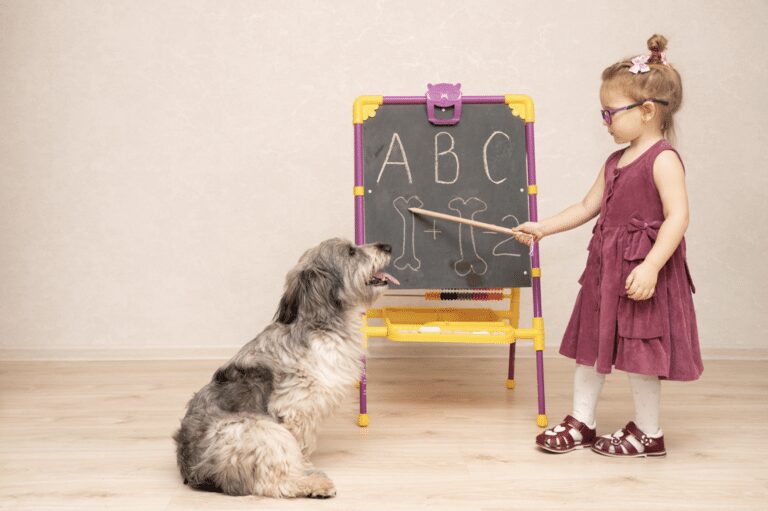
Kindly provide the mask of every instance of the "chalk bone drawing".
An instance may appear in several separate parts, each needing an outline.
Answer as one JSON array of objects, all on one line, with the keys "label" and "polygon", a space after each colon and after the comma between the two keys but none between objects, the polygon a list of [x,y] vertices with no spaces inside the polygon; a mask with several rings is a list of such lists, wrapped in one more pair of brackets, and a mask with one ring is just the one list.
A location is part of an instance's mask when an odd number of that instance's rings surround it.
[{"label": "chalk bone drawing", "polygon": [[400,270],[404,270],[409,268],[413,271],[419,271],[421,263],[420,259],[416,256],[415,249],[415,227],[414,214],[407,209],[413,207],[421,208],[424,205],[418,196],[412,196],[406,199],[402,195],[393,200],[394,207],[402,219],[403,232],[402,253],[393,263],[394,267]]},{"label": "chalk bone drawing", "polygon": [[[462,224],[458,224],[459,234],[459,246],[461,259],[454,264],[454,269],[459,276],[464,276],[472,272],[478,275],[483,275],[487,272],[488,266],[485,260],[479,256],[477,252],[474,234],[474,227]],[[476,214],[487,210],[487,204],[474,196],[466,200],[462,198],[458,197],[451,200],[448,205],[449,209],[457,212],[460,217],[469,219],[473,219]],[[469,227],[469,239],[463,235],[463,229]]]}]

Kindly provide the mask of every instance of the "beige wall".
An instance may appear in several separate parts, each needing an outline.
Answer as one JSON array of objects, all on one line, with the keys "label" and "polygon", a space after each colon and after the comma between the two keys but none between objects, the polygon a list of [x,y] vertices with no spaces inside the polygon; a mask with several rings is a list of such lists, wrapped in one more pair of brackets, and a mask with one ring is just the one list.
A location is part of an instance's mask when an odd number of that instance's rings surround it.
[{"label": "beige wall", "polygon": [[[698,289],[695,298],[704,348],[761,348],[766,317],[766,140],[768,70],[764,49],[768,2],[653,2],[436,2],[56,1],[4,0],[0,4],[0,348],[148,347],[169,348],[237,345],[249,339],[273,316],[285,272],[308,245],[335,235],[353,236],[351,102],[360,94],[417,95],[428,82],[456,81],[469,95],[527,93],[535,99],[540,215],[551,215],[583,196],[613,144],[599,123],[597,94],[601,69],[618,58],[643,52],[646,38],[656,31],[670,38],[669,60],[679,68],[685,81],[685,106],[679,117],[679,146],[687,167],[690,199],[689,258]],[[572,306],[590,229],[585,227],[542,242],[543,298],[549,350],[555,351]],[[530,300],[526,291],[523,314],[530,318]]]}]

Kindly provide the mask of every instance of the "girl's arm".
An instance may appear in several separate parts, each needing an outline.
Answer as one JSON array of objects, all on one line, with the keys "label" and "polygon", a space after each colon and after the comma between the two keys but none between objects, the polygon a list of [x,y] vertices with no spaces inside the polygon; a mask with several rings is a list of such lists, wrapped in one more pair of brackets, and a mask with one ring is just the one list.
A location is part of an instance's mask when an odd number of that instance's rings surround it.
[{"label": "girl's arm", "polygon": [[594,183],[586,195],[581,201],[570,206],[558,214],[538,222],[527,222],[520,225],[518,229],[533,236],[533,241],[538,241],[545,236],[569,230],[584,224],[599,214],[604,190],[605,182],[604,174],[605,167],[603,164]]},{"label": "girl's arm", "polygon": [[653,170],[653,178],[661,199],[665,219],[660,228],[654,245],[643,262],[631,272],[625,283],[628,297],[637,300],[645,300],[654,295],[658,273],[680,244],[688,225],[689,219],[688,203],[684,171],[682,164],[674,151],[663,151],[655,160]]}]

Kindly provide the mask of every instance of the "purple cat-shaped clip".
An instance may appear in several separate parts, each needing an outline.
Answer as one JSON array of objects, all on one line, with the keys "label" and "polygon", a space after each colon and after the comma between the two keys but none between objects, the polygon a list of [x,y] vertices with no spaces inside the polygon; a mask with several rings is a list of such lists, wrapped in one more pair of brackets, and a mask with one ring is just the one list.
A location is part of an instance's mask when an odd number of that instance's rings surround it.
[{"label": "purple cat-shaped clip", "polygon": [[[461,84],[440,83],[435,85],[431,84],[427,85],[428,89],[426,95],[426,104],[428,119],[433,125],[454,125],[458,123],[461,115],[462,95],[460,88]],[[435,106],[442,109],[449,108],[453,108],[453,118],[439,119],[435,116]]]}]

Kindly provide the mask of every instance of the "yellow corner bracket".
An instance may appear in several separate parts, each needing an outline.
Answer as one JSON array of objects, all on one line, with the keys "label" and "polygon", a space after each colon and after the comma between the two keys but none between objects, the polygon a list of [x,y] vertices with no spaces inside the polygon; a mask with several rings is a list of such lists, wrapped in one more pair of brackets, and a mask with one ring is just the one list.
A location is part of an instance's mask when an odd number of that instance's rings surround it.
[{"label": "yellow corner bracket", "polygon": [[370,117],[374,117],[379,106],[383,104],[383,96],[359,96],[355,101],[353,105],[353,124],[361,124]]},{"label": "yellow corner bracket", "polygon": [[534,107],[532,99],[527,95],[505,95],[505,103],[510,107],[512,114],[522,119],[527,123],[534,122]]}]

